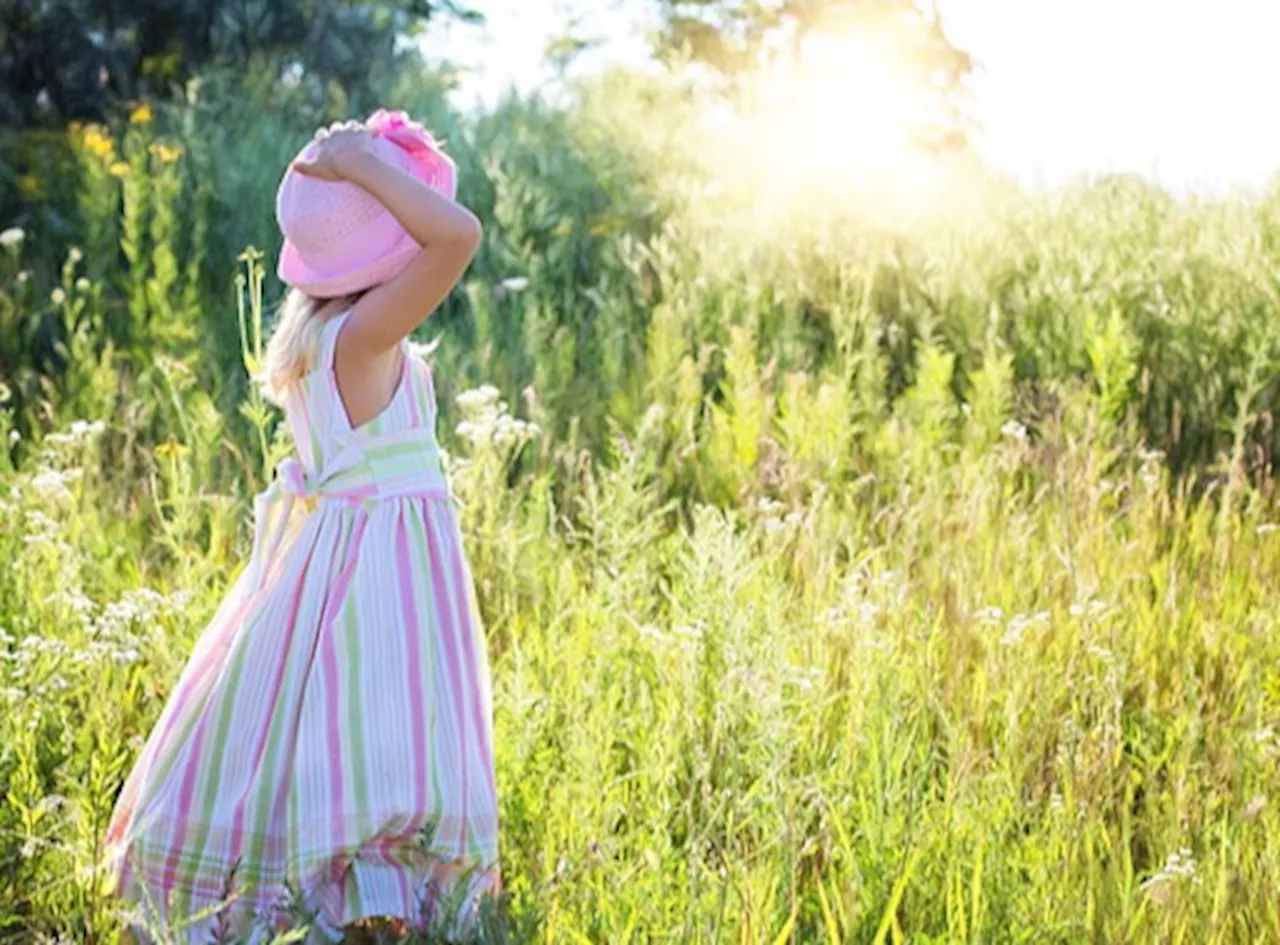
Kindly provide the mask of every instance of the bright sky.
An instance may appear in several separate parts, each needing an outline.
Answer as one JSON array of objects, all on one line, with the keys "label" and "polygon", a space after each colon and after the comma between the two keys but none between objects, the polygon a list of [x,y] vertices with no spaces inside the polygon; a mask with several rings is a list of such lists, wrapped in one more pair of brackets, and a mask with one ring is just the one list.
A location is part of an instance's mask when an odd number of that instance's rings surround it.
[{"label": "bright sky", "polygon": [[[1032,183],[1054,184],[1084,174],[1115,170],[1137,171],[1180,190],[1263,185],[1280,166],[1280,57],[1274,49],[1280,34],[1280,0],[937,0],[950,36],[982,64],[973,81],[974,111],[985,127],[978,144],[991,162]],[[606,41],[580,64],[587,70],[607,61],[641,62],[646,47],[642,33],[650,7],[645,0],[473,0],[472,6],[487,15],[487,26],[437,29],[426,47],[473,69],[459,93],[460,104],[492,101],[510,84],[526,90],[554,79],[542,60],[547,40],[574,14],[582,20],[580,32]]]}]

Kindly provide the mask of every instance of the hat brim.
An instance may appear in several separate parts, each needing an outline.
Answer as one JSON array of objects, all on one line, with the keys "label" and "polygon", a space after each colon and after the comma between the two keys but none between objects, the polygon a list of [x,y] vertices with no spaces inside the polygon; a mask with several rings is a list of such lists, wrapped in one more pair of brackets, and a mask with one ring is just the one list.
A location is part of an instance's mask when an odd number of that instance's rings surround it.
[{"label": "hat brim", "polygon": [[375,259],[342,272],[319,271],[309,266],[290,242],[286,239],[280,254],[277,269],[278,276],[286,284],[315,298],[333,298],[360,292],[387,281],[399,274],[420,251],[421,246],[404,232],[391,250]]}]

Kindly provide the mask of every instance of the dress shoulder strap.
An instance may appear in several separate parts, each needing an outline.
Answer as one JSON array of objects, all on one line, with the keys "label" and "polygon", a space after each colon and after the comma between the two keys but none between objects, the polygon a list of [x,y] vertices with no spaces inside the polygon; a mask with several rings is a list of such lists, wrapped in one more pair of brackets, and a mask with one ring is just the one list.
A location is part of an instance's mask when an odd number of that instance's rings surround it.
[{"label": "dress shoulder strap", "polygon": [[352,310],[348,309],[328,319],[322,327],[314,368],[330,370],[334,367],[334,361],[337,339],[342,327],[351,314]]}]

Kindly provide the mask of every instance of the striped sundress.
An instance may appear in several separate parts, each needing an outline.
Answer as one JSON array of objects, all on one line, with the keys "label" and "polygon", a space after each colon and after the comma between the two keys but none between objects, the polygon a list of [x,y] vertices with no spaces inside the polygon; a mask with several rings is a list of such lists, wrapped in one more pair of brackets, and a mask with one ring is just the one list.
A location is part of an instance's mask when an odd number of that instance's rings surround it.
[{"label": "striped sundress", "polygon": [[353,428],[337,391],[332,362],[336,340],[349,312],[324,325],[312,370],[289,391],[284,408],[299,454],[281,465],[271,487],[256,499],[254,555],[201,637],[117,801],[105,842],[120,894],[154,927],[175,928],[194,912],[233,902],[182,930],[181,941],[204,942],[224,928],[264,930],[252,914],[276,923],[285,898],[301,893],[325,936],[336,939],[342,926],[367,916],[396,916],[415,922],[448,904],[464,924],[499,881],[489,669],[470,576],[434,433],[436,406],[430,367],[402,343],[403,369],[391,402],[375,419]]}]

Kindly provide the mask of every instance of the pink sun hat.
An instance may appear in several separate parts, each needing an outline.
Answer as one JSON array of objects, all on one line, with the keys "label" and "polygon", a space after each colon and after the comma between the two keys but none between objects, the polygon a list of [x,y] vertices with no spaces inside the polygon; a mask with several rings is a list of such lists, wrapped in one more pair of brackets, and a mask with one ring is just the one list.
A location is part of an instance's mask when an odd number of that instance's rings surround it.
[{"label": "pink sun hat", "polygon": [[[291,161],[276,194],[276,217],[285,238],[276,271],[283,282],[316,298],[330,298],[357,292],[385,282],[399,273],[422,248],[377,199],[360,187],[349,182],[318,180],[293,170]],[[400,168],[452,200],[456,196],[457,167],[423,126],[410,120],[405,113],[379,109],[364,124],[374,134],[373,152],[393,167]],[[321,145],[313,139],[293,160],[312,160]]]}]

